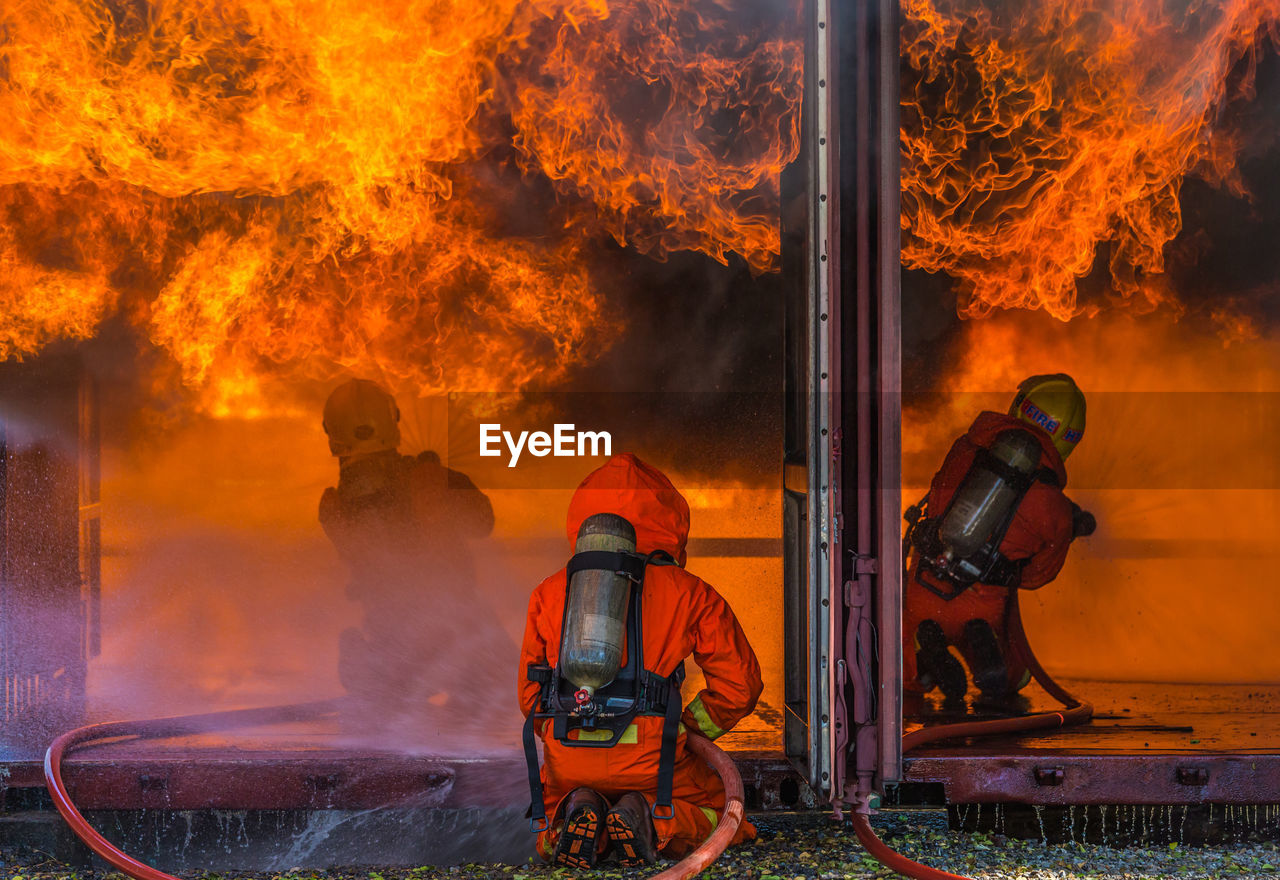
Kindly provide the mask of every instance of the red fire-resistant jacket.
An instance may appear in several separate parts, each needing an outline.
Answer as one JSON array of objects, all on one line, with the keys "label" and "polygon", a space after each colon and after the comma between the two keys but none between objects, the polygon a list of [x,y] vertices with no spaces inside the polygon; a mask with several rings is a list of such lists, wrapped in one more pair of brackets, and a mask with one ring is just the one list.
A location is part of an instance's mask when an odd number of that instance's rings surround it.
[{"label": "red fire-resistant jacket", "polygon": [[[690,654],[705,674],[706,686],[685,708],[681,727],[696,730],[711,738],[719,737],[752,712],[763,689],[759,665],[743,631],[727,603],[710,585],[683,569],[690,513],[685,499],[661,472],[629,454],[616,456],[585,479],[572,497],[566,521],[571,553],[582,521],[596,513],[615,513],[635,526],[638,553],[665,550],[680,566],[649,566],[644,580],[642,605],[643,659],[650,672],[667,677]],[[544,857],[549,855],[557,834],[555,809],[563,796],[580,785],[595,789],[612,802],[628,791],[642,791],[652,803],[656,791],[663,718],[640,716],[612,748],[577,748],[561,745],[543,725],[545,806],[553,826],[538,841]],[[654,820],[661,850],[675,858],[697,846],[711,832],[724,801],[723,787],[714,772],[686,752],[683,728],[676,749],[673,818]],[[566,594],[564,569],[541,582],[531,596],[521,654],[518,693],[522,710],[527,716],[535,707],[540,687],[526,678],[528,663],[557,663]],[[754,838],[754,828],[744,822],[734,841]]]},{"label": "red fire-resistant jacket", "polygon": [[[1023,497],[999,550],[1010,560],[1028,560],[1022,571],[1021,589],[1036,589],[1052,581],[1063,567],[1072,538],[1072,505],[1064,493],[1067,477],[1063,460],[1047,434],[1012,416],[991,412],[980,413],[966,434],[957,439],[933,479],[927,496],[930,515],[942,515],[967,473],[979,448],[989,448],[1001,432],[1014,428],[1026,430],[1039,441],[1042,452],[1040,466],[1052,469],[1058,477],[1057,487],[1037,480]],[[977,584],[949,602],[917,583],[918,560],[913,559],[909,570],[904,603],[904,684],[909,690],[915,683],[915,632],[923,620],[937,620],[949,641],[965,653],[964,626],[968,620],[981,619],[991,624],[1002,646],[1007,648],[1004,617],[1011,593],[1005,587]],[[1011,686],[1018,687],[1025,683],[1025,667],[1005,650]],[[929,573],[919,572],[925,579],[931,579]]]}]

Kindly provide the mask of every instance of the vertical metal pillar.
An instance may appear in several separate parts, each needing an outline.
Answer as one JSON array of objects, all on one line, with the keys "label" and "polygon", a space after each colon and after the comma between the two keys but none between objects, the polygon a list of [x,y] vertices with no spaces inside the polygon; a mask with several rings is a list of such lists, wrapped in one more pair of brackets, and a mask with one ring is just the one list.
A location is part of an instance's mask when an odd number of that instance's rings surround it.
[{"label": "vertical metal pillar", "polygon": [[839,42],[836,69],[843,91],[839,104],[841,285],[840,370],[844,382],[840,402],[845,448],[839,481],[844,490],[837,518],[844,524],[844,551],[840,558],[843,642],[836,660],[844,729],[833,763],[839,774],[833,800],[862,805],[900,775],[901,681],[900,320],[898,58],[898,5],[896,0],[867,0],[837,6],[834,32]]},{"label": "vertical metal pillar", "polygon": [[[809,0],[802,159],[804,171],[803,219],[784,217],[784,270],[798,281],[789,287],[786,336],[784,464],[784,644],[786,699],[784,749],[813,787],[836,803],[868,801],[871,791],[897,779],[900,756],[900,334],[898,224],[897,0]],[[788,230],[802,230],[803,243],[788,247]],[[799,189],[795,174],[783,179]]]}]

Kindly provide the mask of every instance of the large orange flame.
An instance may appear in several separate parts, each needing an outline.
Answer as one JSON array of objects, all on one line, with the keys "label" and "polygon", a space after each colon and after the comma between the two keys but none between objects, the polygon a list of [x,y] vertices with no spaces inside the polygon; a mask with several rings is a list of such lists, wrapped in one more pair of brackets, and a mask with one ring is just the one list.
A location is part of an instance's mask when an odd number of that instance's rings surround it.
[{"label": "large orange flame", "polygon": [[614,239],[660,257],[673,250],[694,249],[725,263],[728,251],[738,252],[756,270],[772,269],[779,251],[778,184],[781,169],[798,155],[801,48],[794,21],[770,34],[766,17],[724,14],[724,5],[709,6],[718,16],[698,15],[703,4],[660,2],[649,4],[620,4],[605,17],[580,22],[566,12],[542,29],[551,32],[545,43],[535,42],[515,80],[515,142],[524,160],[565,189],[589,198]]},{"label": "large orange flame", "polygon": [[1217,182],[1238,187],[1233,171],[1235,145],[1214,133],[1215,114],[1227,99],[1252,86],[1252,63],[1260,46],[1280,28],[1280,1],[1232,0],[1222,3],[1092,0],[1038,0],[1034,3],[981,5],[963,0],[906,0],[903,34],[903,262],[907,267],[946,272],[959,281],[962,314],[978,318],[996,308],[1042,308],[1064,321],[1080,312],[1076,281],[1092,270],[1100,247],[1107,246],[1114,289],[1124,297],[1157,301],[1167,295],[1146,277],[1164,270],[1164,247],[1182,229],[1178,190],[1186,174],[1196,171]]},{"label": "large orange flame", "polygon": [[[120,311],[172,358],[210,411],[244,410],[268,375],[326,379],[343,370],[370,373],[418,393],[550,385],[585,358],[584,339],[605,337],[611,322],[581,253],[607,234],[657,256],[675,249],[696,249],[723,261],[731,250],[761,270],[777,255],[777,171],[795,154],[800,61],[794,32],[783,40],[776,15],[755,23],[770,39],[735,30],[742,17],[731,3],[708,3],[704,21],[662,0],[234,0],[150,0],[18,0],[0,9],[0,273],[0,358],[29,355],[55,339],[91,337],[105,317]],[[509,233],[503,214],[548,177],[560,184],[572,222],[554,221],[536,235]],[[512,192],[478,184],[517,154],[524,169]],[[666,35],[675,23],[699,27],[697,51]]]}]

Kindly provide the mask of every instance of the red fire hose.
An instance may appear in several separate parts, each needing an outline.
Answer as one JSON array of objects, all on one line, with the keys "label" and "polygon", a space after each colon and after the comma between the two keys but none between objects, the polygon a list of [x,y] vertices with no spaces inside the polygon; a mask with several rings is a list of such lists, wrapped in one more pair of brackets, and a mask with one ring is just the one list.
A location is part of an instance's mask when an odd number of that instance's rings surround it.
[{"label": "red fire hose", "polygon": [[852,824],[859,841],[871,856],[884,865],[902,875],[920,880],[969,880],[965,877],[940,870],[914,861],[893,850],[876,835],[870,824],[868,815],[864,813],[854,813],[851,818]]},{"label": "red fire hose", "polygon": [[[1019,717],[943,725],[923,729],[903,737],[903,752],[944,739],[1030,731],[1087,722],[1092,717],[1092,705],[1079,700],[1055,682],[1041,666],[1030,647],[1022,623],[1015,590],[1011,601],[1007,621],[1010,639],[1020,651],[1034,678],[1052,696],[1064,704],[1064,711],[1038,713]],[[712,864],[726,849],[743,818],[743,791],[741,779],[731,759],[709,740],[690,731],[686,739],[690,751],[713,767],[723,780],[726,793],[725,811],[715,832],[696,850],[674,866],[654,876],[651,880],[687,880]],[[874,833],[866,813],[852,814],[853,828],[860,842],[870,855],[899,874],[918,880],[963,880],[967,878],[918,863],[894,851]]]},{"label": "red fire hose", "polygon": [[[108,739],[171,737],[266,724],[313,719],[336,708],[337,700],[312,703],[186,716],[139,722],[115,722],[78,728],[58,737],[46,752],[44,767],[46,782],[57,809],[78,837],[112,866],[136,880],[178,880],[135,859],[118,849],[89,825],[70,798],[61,777],[61,763],[65,754],[73,749]],[[1020,717],[934,726],[910,733],[903,738],[903,753],[931,742],[960,737],[985,736],[1052,728],[1087,722],[1092,717],[1093,707],[1062,688],[1042,669],[1027,640],[1014,590],[1007,620],[1008,633],[1034,678],[1052,696],[1064,704],[1063,711],[1037,713]],[[743,784],[733,761],[709,740],[691,731],[687,735],[687,745],[692,753],[710,765],[722,779],[726,797],[725,808],[715,831],[696,850],[674,865],[655,875],[651,880],[687,880],[708,867],[724,852],[744,817]],[[851,815],[855,833],[867,852],[890,869],[917,880],[963,880],[967,878],[918,863],[890,849],[873,831],[866,813],[858,812]]]},{"label": "red fire hose", "polygon": [[[44,765],[46,783],[58,811],[76,835],[97,854],[118,870],[136,880],[179,880],[133,858],[109,842],[90,825],[72,801],[61,776],[61,762],[68,752],[98,742],[131,738],[141,739],[191,735],[234,728],[313,719],[336,708],[337,700],[313,703],[168,718],[137,722],[115,722],[81,727],[59,736],[47,750]],[[743,784],[733,761],[707,738],[691,731],[687,735],[687,746],[691,753],[707,762],[721,777],[725,790],[725,807],[716,829],[697,849],[671,867],[654,876],[653,880],[686,880],[704,870],[724,852],[744,818]]]},{"label": "red fire hose", "polygon": [[58,811],[76,835],[94,852],[123,873],[138,880],[179,880],[134,859],[113,845],[89,825],[72,801],[61,777],[61,765],[64,755],[75,748],[110,739],[143,739],[193,735],[242,727],[310,720],[337,709],[338,700],[193,715],[134,722],[113,722],[82,727],[60,735],[47,750],[44,762],[46,784]]},{"label": "red fire hose", "polygon": [[[1017,589],[1011,591],[1011,598],[1006,618],[1006,626],[1011,642],[1040,686],[1065,707],[1062,711],[1033,713],[1029,715],[983,721],[966,722],[922,728],[903,737],[903,754],[926,744],[948,739],[1024,732],[1061,727],[1088,722],[1093,714],[1093,705],[1080,700],[1056,683],[1042,667],[1031,648],[1022,623],[1018,601]],[[891,849],[874,833],[866,813],[856,811],[851,818],[858,839],[871,855],[883,864],[902,875],[919,880],[967,880],[962,876],[945,872],[911,860]]]},{"label": "red fire hose", "polygon": [[744,793],[742,781],[736,767],[727,754],[701,735],[689,730],[687,734],[687,747],[690,752],[710,765],[721,778],[725,791],[725,807],[715,831],[694,851],[671,867],[653,876],[650,880],[687,880],[711,865],[726,849],[744,818]]},{"label": "red fire hose", "polygon": [[1089,721],[1093,713],[1092,705],[1079,699],[1056,683],[1043,668],[1029,645],[1021,619],[1017,590],[1011,591],[1011,599],[1006,619],[1006,625],[1011,642],[1040,686],[1065,707],[1062,711],[1036,713],[1024,716],[926,727],[906,735],[903,739],[903,753],[927,744],[947,739],[1023,732],[1068,726]]}]

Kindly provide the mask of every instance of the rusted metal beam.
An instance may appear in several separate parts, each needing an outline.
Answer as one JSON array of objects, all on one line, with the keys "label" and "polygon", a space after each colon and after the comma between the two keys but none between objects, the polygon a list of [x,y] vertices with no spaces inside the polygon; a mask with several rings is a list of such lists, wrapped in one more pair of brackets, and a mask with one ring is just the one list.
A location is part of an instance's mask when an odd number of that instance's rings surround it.
[{"label": "rusted metal beam", "polygon": [[1280,753],[1162,753],[1075,753],[1039,751],[1025,754],[955,755],[929,755],[904,760],[904,782],[942,784],[948,803],[1102,804],[1183,805],[1210,803],[1239,805],[1275,803],[1280,795]]},{"label": "rusted metal beam", "polygon": [[[203,751],[188,755],[168,753],[162,755],[100,758],[89,755],[69,760],[63,770],[72,799],[84,810],[119,809],[237,809],[260,810],[314,809],[364,809],[385,806],[445,806],[451,801],[463,766],[439,759],[389,754],[352,753],[240,755]],[[44,788],[43,767],[36,761],[9,763],[0,773],[3,789]],[[462,790],[477,806],[504,805],[484,796],[485,786],[468,785]]]},{"label": "rusted metal beam", "polygon": [[[72,755],[64,765],[64,776],[73,799],[82,810],[192,810],[215,809],[258,810],[359,810],[385,807],[498,808],[526,805],[529,794],[523,757],[515,754],[469,757],[414,756],[397,753],[325,750],[244,751],[202,748],[185,751],[172,748],[153,753]],[[816,798],[780,753],[753,752],[734,754],[754,809],[789,809],[815,806]],[[0,763],[0,795],[28,810],[44,787],[42,764],[34,759]]]}]

